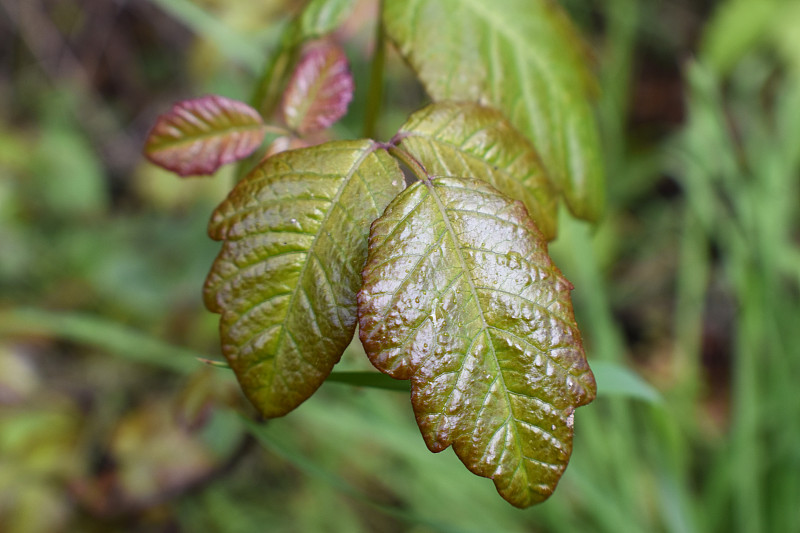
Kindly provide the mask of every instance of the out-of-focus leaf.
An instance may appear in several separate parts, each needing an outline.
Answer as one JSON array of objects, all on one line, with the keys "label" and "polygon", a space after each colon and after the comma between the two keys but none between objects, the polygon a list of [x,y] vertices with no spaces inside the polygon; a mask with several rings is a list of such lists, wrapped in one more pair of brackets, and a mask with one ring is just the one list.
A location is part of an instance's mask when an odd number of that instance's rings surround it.
[{"label": "out-of-focus leaf", "polygon": [[355,0],[311,0],[300,15],[286,28],[282,38],[282,46],[273,56],[259,82],[252,103],[263,115],[269,117],[280,101],[280,95],[298,59],[300,48],[303,43],[326,35],[340,26],[351,12],[355,4]]},{"label": "out-of-focus leaf", "polygon": [[205,97],[179,102],[167,113],[160,115],[147,140],[144,153],[151,161],[182,176],[211,174],[222,165],[247,157],[261,144],[265,133],[261,116],[247,104],[216,95],[210,95]]},{"label": "out-of-focus leaf", "polygon": [[300,15],[296,25],[294,37],[297,43],[316,38],[331,32],[343,24],[355,6],[356,0],[311,0]]},{"label": "out-of-focus leaf", "polygon": [[413,114],[401,128],[396,138],[400,140],[400,145],[419,160],[424,161],[427,170],[431,175],[472,176],[487,181],[502,192],[513,198],[522,200],[531,216],[547,240],[551,240],[556,234],[557,212],[557,192],[549,181],[538,156],[528,140],[516,130],[499,111],[476,104],[444,102],[433,104]]},{"label": "out-of-focus leaf", "polygon": [[303,135],[326,129],[341,118],[346,112],[353,95],[354,85],[347,58],[342,49],[334,43],[321,43],[309,48],[298,63],[283,96],[282,110],[286,124],[294,130]]},{"label": "out-of-focus leaf", "polygon": [[700,55],[704,62],[715,71],[717,75],[725,76],[742,57],[767,35],[775,15],[781,11],[782,2],[771,0],[761,0],[754,2],[750,0],[729,0],[719,4],[704,31]]},{"label": "out-of-focus leaf", "polygon": [[800,71],[800,34],[797,30],[800,20],[800,3],[795,1],[784,1],[780,10],[778,10],[772,20],[772,26],[769,30],[768,34],[773,44],[789,67],[793,69],[796,76]]},{"label": "out-of-focus leaf", "polygon": [[366,243],[370,224],[404,185],[403,175],[395,161],[371,140],[330,143],[271,156],[237,185],[213,215],[208,231],[213,238],[226,241],[206,281],[204,296],[208,309],[221,314],[220,326],[223,351],[249,399],[269,418],[284,415],[304,401],[321,385],[353,337],[356,314],[355,295],[361,282],[360,269],[366,258]]},{"label": "out-of-focus leaf", "polygon": [[605,361],[593,361],[592,370],[595,376],[598,387],[598,396],[621,396],[638,399],[657,404],[662,402],[662,398],[658,391],[633,371],[619,364]]},{"label": "out-of-focus leaf", "polygon": [[576,31],[557,4],[549,0],[386,0],[383,19],[387,33],[415,70],[433,100],[461,100],[488,103],[504,112],[514,126],[531,139],[551,176],[563,191],[570,210],[579,217],[594,221],[600,216],[604,203],[604,173],[596,123],[590,103],[595,84],[587,65],[585,54]]},{"label": "out-of-focus leaf", "polygon": [[499,493],[515,506],[525,507],[546,499],[553,491],[571,455],[574,408],[592,401],[596,392],[595,381],[586,361],[568,293],[572,287],[548,257],[545,242],[520,202],[511,201],[483,181],[463,178],[439,178],[415,183],[395,199],[371,228],[368,262],[363,272],[364,284],[358,296],[360,337],[372,364],[392,377],[411,380],[413,409],[427,446],[436,453],[452,445],[457,455],[474,474],[492,478]]},{"label": "out-of-focus leaf", "polygon": [[33,181],[38,196],[49,213],[67,218],[85,215],[97,215],[105,212],[108,202],[104,172],[91,145],[76,129],[51,123],[43,129],[36,151],[31,155],[32,167],[36,174]]}]

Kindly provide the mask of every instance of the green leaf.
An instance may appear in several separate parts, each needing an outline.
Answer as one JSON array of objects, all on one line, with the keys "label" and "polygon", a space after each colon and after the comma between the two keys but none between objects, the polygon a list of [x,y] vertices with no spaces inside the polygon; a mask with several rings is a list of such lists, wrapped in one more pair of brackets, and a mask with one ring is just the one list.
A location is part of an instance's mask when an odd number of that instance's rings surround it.
[{"label": "green leaf", "polygon": [[590,99],[596,89],[577,33],[561,9],[551,0],[386,0],[383,20],[387,33],[417,73],[433,100],[460,100],[487,103],[501,110],[520,131],[532,140],[548,171],[562,190],[571,211],[579,217],[594,221],[600,216],[604,202],[604,181],[599,139]]},{"label": "green leaf", "polygon": [[213,174],[221,165],[248,157],[261,143],[265,133],[263,121],[257,111],[244,103],[216,95],[210,95],[205,97],[177,102],[170,111],[160,116],[148,136],[144,152],[147,158],[156,164],[183,176]]},{"label": "green leaf", "polygon": [[431,175],[472,176],[487,181],[506,195],[523,201],[529,213],[547,240],[551,240],[556,235],[557,209],[557,192],[549,181],[538,156],[528,140],[515,129],[498,110],[471,103],[442,102],[433,104],[413,114],[401,128],[396,138],[401,140],[399,145],[419,160],[425,161],[426,169]]},{"label": "green leaf", "polygon": [[439,178],[417,182],[398,196],[372,226],[363,288],[358,294],[360,338],[371,361],[377,368],[395,378],[411,380],[413,409],[427,446],[436,453],[451,445],[462,462],[476,475],[492,478],[500,495],[517,507],[525,507],[544,500],[552,493],[571,456],[574,408],[592,401],[597,390],[584,354],[569,295],[571,285],[549,259],[544,241],[520,202],[512,201],[481,180],[461,178]]},{"label": "green leaf", "polygon": [[235,187],[226,200],[215,211],[208,230],[213,238],[226,241],[206,280],[204,296],[208,309],[221,314],[220,328],[223,352],[249,398],[267,418],[284,415],[299,405],[321,385],[351,340],[355,329],[356,306],[355,295],[361,283],[360,270],[365,260],[369,225],[405,184],[397,163],[371,140],[334,142],[279,154],[266,160]]}]

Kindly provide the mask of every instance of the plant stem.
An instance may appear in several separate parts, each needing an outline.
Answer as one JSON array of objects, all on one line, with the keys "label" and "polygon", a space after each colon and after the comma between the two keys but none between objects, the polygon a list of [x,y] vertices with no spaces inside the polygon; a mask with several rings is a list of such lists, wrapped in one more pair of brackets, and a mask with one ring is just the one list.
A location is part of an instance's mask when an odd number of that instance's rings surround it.
[{"label": "plant stem", "polygon": [[392,144],[382,145],[390,154],[402,163],[419,179],[423,181],[430,182],[430,175],[422,163],[407,151]]},{"label": "plant stem", "polygon": [[376,22],[375,48],[371,66],[370,83],[365,106],[365,117],[363,133],[364,137],[369,138],[374,138],[376,134],[377,126],[383,99],[383,82],[386,48],[386,38],[384,28],[382,22],[383,4],[382,0],[379,4],[378,14]]},{"label": "plant stem", "polygon": [[401,392],[410,392],[410,383],[406,380],[398,380],[390,377],[384,374],[372,371],[362,372],[353,372],[340,371],[333,372],[326,378],[326,382],[344,384],[354,386],[371,388]]}]

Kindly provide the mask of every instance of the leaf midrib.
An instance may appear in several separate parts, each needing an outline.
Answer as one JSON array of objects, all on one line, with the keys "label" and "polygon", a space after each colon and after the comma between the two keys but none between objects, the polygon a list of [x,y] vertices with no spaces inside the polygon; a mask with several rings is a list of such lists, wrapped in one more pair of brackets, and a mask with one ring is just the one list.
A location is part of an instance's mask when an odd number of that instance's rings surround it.
[{"label": "leaf midrib", "polygon": [[[480,19],[490,28],[490,35],[496,35],[503,36],[512,46],[516,53],[516,57],[520,59],[525,58],[535,64],[535,70],[544,77],[548,85],[556,85],[563,91],[569,91],[572,83],[568,83],[550,69],[547,60],[536,53],[536,46],[530,46],[530,41],[514,29],[513,25],[506,24],[494,11],[485,9],[480,3],[473,0],[462,0],[461,4],[472,10],[475,17]],[[516,72],[524,88],[519,93],[524,103],[526,114],[525,122],[529,133],[534,133],[533,118],[537,115],[531,107],[531,99],[523,95],[531,94],[530,81],[530,76],[525,68],[517,68]],[[553,161],[559,168],[546,168],[548,172],[561,177],[558,179],[566,179],[569,154],[570,150],[566,146],[565,134],[557,135],[559,147],[557,151],[553,146]],[[493,90],[489,90],[491,97],[497,100],[498,105],[502,100],[502,95],[496,94]],[[554,108],[558,114],[563,106],[558,105]],[[488,58],[489,63],[493,62]]]},{"label": "leaf midrib", "polygon": [[[535,47],[530,47],[531,42],[523,35],[517,32],[513,26],[508,24],[503,20],[497,17],[494,10],[486,10],[480,3],[473,0],[461,0],[462,5],[467,4],[475,12],[476,16],[483,18],[486,23],[492,28],[495,34],[506,36],[511,43],[515,45],[515,49],[518,55],[529,58],[536,63],[539,72],[543,72],[548,79],[548,81],[552,81],[552,69],[540,67],[547,67],[547,62],[539,55],[535,53]],[[565,88],[569,88],[568,84],[560,83]],[[558,81],[563,81],[557,74]]]},{"label": "leaf midrib", "polygon": [[[491,349],[491,354],[497,367],[498,375],[509,410],[509,418],[514,421],[514,437],[519,450],[520,462],[514,471],[518,470],[524,459],[524,454],[516,417],[514,413],[509,390],[506,384],[500,363],[496,353],[493,340],[489,331],[490,327],[486,320],[478,295],[477,290],[466,261],[464,257],[457,237],[444,205],[435,190],[435,186],[430,179],[425,179],[424,182],[436,203],[448,232],[453,242],[458,259],[481,319],[482,329],[486,336]],[[527,477],[527,470],[524,475]]]},{"label": "leaf midrib", "polygon": [[317,78],[310,86],[305,94],[300,97],[298,102],[294,106],[296,113],[295,117],[297,124],[294,128],[299,132],[305,129],[304,126],[310,111],[318,103],[317,98],[322,89],[329,80],[329,73],[335,65],[337,58],[330,62],[326,56],[323,66],[318,73]]},{"label": "leaf midrib", "polygon": [[[301,269],[298,277],[298,281],[293,290],[287,307],[287,311],[280,323],[281,328],[274,352],[274,357],[277,363],[278,356],[282,348],[284,338],[288,328],[286,323],[291,313],[308,267],[312,261],[309,259],[312,255],[316,255],[315,248],[319,238],[331,215],[334,205],[338,202],[351,179],[364,162],[378,147],[374,142],[370,142],[370,145],[364,148],[364,152],[356,161],[342,180],[342,183],[330,203],[330,206],[320,224],[316,234],[311,244],[307,250],[306,258]],[[269,390],[272,390],[276,375],[280,373],[276,370],[270,374],[269,386]]]},{"label": "leaf midrib", "polygon": [[223,130],[211,130],[194,135],[185,135],[180,138],[174,138],[170,141],[168,137],[163,142],[155,143],[152,149],[156,151],[177,147],[186,144],[193,144],[197,142],[206,140],[215,137],[219,137],[236,133],[249,133],[264,129],[264,125],[260,123],[252,123],[254,124],[239,125],[227,127]]}]

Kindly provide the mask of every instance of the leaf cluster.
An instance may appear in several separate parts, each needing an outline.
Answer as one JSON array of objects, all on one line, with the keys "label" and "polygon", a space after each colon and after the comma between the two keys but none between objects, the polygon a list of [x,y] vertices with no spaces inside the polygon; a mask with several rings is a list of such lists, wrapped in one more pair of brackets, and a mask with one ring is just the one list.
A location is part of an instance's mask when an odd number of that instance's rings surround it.
[{"label": "leaf cluster", "polygon": [[596,220],[602,207],[602,169],[590,100],[594,87],[584,53],[566,16],[549,1],[508,0],[504,10],[482,1],[386,0],[380,25],[421,79],[433,103],[413,114],[390,141],[363,140],[319,142],[319,135],[345,113],[354,90],[345,55],[332,41],[307,43],[336,27],[353,2],[312,2],[291,27],[257,91],[253,107],[215,95],[180,103],[159,119],[148,140],[146,154],[153,161],[180,174],[212,173],[222,164],[247,157],[260,147],[267,129],[264,118],[277,114],[285,136],[213,212],[208,234],[223,244],[204,286],[205,306],[219,314],[222,351],[248,397],[265,418],[286,415],[311,396],[328,377],[358,328],[361,341],[373,366],[392,377],[410,380],[413,410],[427,446],[435,452],[451,446],[470,471],[493,480],[502,497],[521,508],[545,500],[553,491],[571,455],[574,409],[593,400],[597,387],[585,357],[569,294],[572,287],[547,254],[547,242],[555,237],[558,204],[562,196],[575,216]]}]

